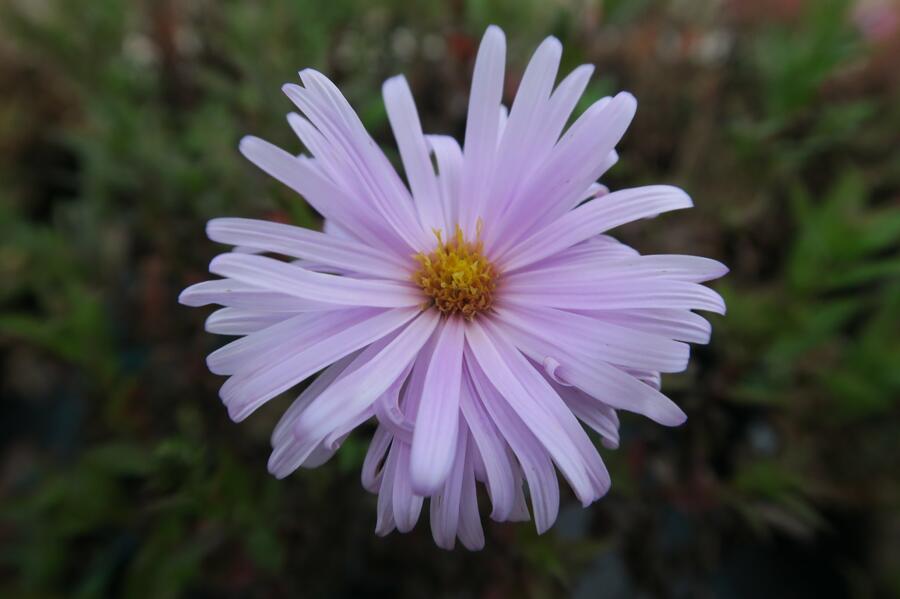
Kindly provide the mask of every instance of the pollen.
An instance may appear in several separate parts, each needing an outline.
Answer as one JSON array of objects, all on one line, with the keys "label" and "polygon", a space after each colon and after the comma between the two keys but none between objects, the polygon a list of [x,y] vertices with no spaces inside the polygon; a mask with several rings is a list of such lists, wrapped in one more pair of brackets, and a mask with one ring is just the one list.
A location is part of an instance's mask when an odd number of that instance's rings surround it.
[{"label": "pollen", "polygon": [[483,255],[483,244],[478,238],[473,242],[467,241],[461,229],[458,225],[454,235],[444,242],[440,229],[435,231],[438,243],[436,249],[429,254],[421,253],[414,256],[420,267],[413,275],[413,281],[421,287],[433,306],[446,315],[460,314],[469,321],[478,314],[491,308],[496,284],[497,273],[494,267]]}]

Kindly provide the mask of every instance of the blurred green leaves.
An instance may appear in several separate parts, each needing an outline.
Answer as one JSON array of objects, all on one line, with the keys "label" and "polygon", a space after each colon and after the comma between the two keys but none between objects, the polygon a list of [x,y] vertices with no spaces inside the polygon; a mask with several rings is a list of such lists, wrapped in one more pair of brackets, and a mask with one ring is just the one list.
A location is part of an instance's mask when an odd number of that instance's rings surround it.
[{"label": "blurred green leaves", "polygon": [[[776,534],[807,541],[840,530],[839,512],[872,526],[858,554],[830,556],[874,587],[896,575],[872,556],[900,547],[888,533],[899,498],[895,464],[900,386],[900,163],[894,138],[900,122],[896,75],[878,71],[877,51],[856,33],[849,0],[797,3],[795,16],[732,14],[752,3],[483,1],[429,3],[297,0],[205,3],[52,0],[44,3],[12,2],[0,9],[9,47],[0,47],[0,146],[13,160],[0,162],[0,344],[10,439],[4,447],[1,568],[13,574],[0,582],[3,596],[154,597],[306,594],[419,596],[439,585],[451,596],[559,596],[574,588],[595,557],[609,554],[633,580],[610,588],[681,589],[700,596],[721,562],[713,547],[765,545]],[[353,434],[328,466],[278,482],[264,471],[267,438],[279,406],[268,406],[239,428],[227,422],[201,357],[220,343],[202,332],[203,314],[176,306],[177,291],[202,277],[216,248],[203,237],[204,220],[216,216],[267,217],[316,227],[318,218],[300,198],[252,169],[235,150],[241,135],[253,133],[299,153],[283,115],[294,108],[278,91],[301,67],[319,67],[337,80],[373,135],[396,158],[379,91],[383,78],[405,71],[430,129],[461,132],[472,52],[489,22],[505,27],[510,49],[507,102],[531,49],[547,33],[562,37],[565,64],[597,63],[597,72],[578,110],[624,87],[643,102],[610,183],[617,186],[669,181],[685,185],[698,207],[689,214],[646,224],[647,237],[621,231],[623,241],[722,258],[733,270],[717,287],[727,297],[729,316],[715,319],[712,345],[698,350],[688,374],[663,379],[664,389],[691,414],[687,426],[670,431],[625,415],[621,449],[602,452],[613,475],[613,491],[569,534],[538,536],[526,525],[486,526],[489,547],[478,557],[433,549],[425,519],[411,535],[374,539],[374,502],[357,485],[366,436]],[[721,58],[707,62],[694,49],[705,39],[726,40]],[[669,519],[679,522],[680,545],[665,544]],[[60,435],[52,418],[65,419],[75,434]],[[694,166],[677,163],[684,152],[695,152]]]}]

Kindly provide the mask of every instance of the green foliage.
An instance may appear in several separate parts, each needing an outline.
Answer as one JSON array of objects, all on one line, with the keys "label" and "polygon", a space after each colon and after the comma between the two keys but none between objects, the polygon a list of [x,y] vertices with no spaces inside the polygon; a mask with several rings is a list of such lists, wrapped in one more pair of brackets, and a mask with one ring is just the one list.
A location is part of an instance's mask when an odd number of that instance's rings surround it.
[{"label": "green foliage", "polygon": [[[602,570],[604,586],[657,596],[701,596],[737,570],[767,578],[785,541],[824,573],[811,592],[878,596],[899,587],[890,554],[900,550],[895,527],[900,485],[894,462],[900,419],[900,163],[895,136],[900,127],[900,84],[883,57],[893,50],[858,36],[848,0],[798,3],[798,15],[735,13],[743,3],[519,1],[429,3],[295,0],[206,2],[12,2],[0,9],[0,151],[11,159],[0,162],[0,359],[6,433],[0,483],[2,535],[0,594],[11,597],[341,596],[554,596],[588,589]],[[254,171],[235,151],[240,136],[251,133],[300,152],[283,117],[292,107],[277,90],[305,66],[333,75],[379,143],[392,144],[379,89],[383,78],[406,72],[429,130],[460,133],[473,51],[486,24],[500,23],[510,38],[508,102],[531,48],[550,32],[564,41],[566,69],[587,61],[599,68],[576,112],[622,87],[635,93],[642,105],[607,184],[617,187],[672,181],[691,191],[697,210],[615,232],[640,249],[711,255],[733,267],[718,287],[730,308],[686,374],[663,379],[664,390],[690,413],[687,426],[671,431],[623,414],[622,448],[603,452],[614,482],[608,498],[542,537],[524,525],[486,525],[488,548],[479,556],[434,549],[424,514],[415,533],[374,538],[374,500],[357,485],[368,436],[354,433],[328,465],[278,482],[265,473],[267,437],[284,404],[267,406],[239,427],[228,422],[201,358],[220,342],[202,332],[203,314],[176,305],[177,291],[202,278],[216,247],[202,238],[205,219],[226,215],[271,218],[317,227],[319,216],[284,187]],[[725,39],[722,57],[710,61],[696,47]],[[756,551],[771,561],[739,560]]]}]

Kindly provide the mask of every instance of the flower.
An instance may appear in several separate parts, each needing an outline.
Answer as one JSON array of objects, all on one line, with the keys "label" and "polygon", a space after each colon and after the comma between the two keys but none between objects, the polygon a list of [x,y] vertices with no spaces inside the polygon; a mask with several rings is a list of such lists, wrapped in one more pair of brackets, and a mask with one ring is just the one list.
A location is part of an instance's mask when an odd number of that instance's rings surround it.
[{"label": "flower", "polygon": [[614,149],[635,114],[636,100],[627,92],[595,102],[563,133],[565,126],[593,71],[591,66],[578,67],[554,87],[562,49],[555,37],[544,40],[530,60],[509,113],[501,106],[506,41],[499,27],[488,28],[476,57],[463,149],[446,135],[424,135],[409,88],[403,76],[388,79],[382,92],[409,186],[405,185],[334,84],[313,69],[300,72],[302,84],[282,88],[305,116],[289,114],[289,123],[312,156],[295,156],[255,137],[243,138],[239,150],[261,169],[302,195],[325,218],[324,232],[269,222],[229,218],[212,220],[207,227],[209,238],[236,248],[213,259],[209,271],[224,278],[190,286],[179,298],[186,305],[221,304],[205,323],[211,333],[243,336],[212,353],[207,360],[211,372],[229,376],[219,392],[232,420],[239,421],[276,396],[319,373],[287,410],[273,433],[269,470],[278,477],[325,463],[353,430],[372,419],[378,423],[362,469],[363,486],[378,495],[377,534],[413,528],[428,497],[433,535],[438,546],[452,548],[457,537],[470,550],[484,545],[476,493],[477,482],[486,485],[494,521],[528,520],[526,492],[539,533],[553,525],[559,507],[558,469],[584,507],[606,494],[611,479],[583,424],[597,432],[607,447],[618,446],[618,409],[635,412],[668,426],[680,425],[687,416],[660,391],[660,373],[686,369],[690,342],[707,343],[711,326],[691,309],[725,313],[722,297],[700,283],[722,276],[728,270],[715,260],[681,255],[642,255],[605,234],[618,225],[692,205],[688,195],[673,186],[652,186],[609,192],[595,181],[618,160]]}]

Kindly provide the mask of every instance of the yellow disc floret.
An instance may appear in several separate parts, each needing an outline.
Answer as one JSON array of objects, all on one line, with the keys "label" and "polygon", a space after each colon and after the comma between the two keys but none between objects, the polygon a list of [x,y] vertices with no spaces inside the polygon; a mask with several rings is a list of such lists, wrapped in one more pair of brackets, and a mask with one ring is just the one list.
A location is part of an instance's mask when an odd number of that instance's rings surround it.
[{"label": "yellow disc floret", "polygon": [[439,230],[435,232],[438,242],[436,249],[429,254],[419,253],[414,257],[421,267],[413,274],[413,279],[422,289],[438,310],[447,315],[459,313],[466,319],[471,319],[477,314],[491,308],[496,282],[496,272],[493,266],[482,254],[483,246],[480,240],[473,242],[466,241],[461,228],[457,225],[455,234],[445,242]]}]

